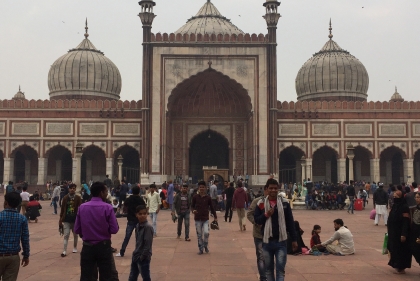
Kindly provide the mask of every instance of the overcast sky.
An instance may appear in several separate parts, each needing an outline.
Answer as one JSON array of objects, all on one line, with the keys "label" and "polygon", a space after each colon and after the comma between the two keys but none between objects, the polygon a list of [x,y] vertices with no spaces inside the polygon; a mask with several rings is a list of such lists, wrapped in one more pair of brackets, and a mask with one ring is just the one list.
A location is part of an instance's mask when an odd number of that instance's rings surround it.
[{"label": "overcast sky", "polygon": [[[420,0],[283,0],[280,9],[281,17],[278,27],[278,100],[296,101],[295,80],[298,70],[315,52],[319,51],[328,39],[328,21],[332,18],[334,40],[344,49],[348,51],[362,62],[369,73],[370,83],[367,100],[381,101],[388,100],[394,92],[394,87],[398,85],[398,92],[407,100],[419,100],[420,82]],[[83,39],[85,18],[88,17],[90,38],[94,45],[116,64],[122,75],[122,85],[121,100],[141,100],[142,31],[141,22],[137,16],[141,9],[136,0],[3,0],[0,15],[0,99],[10,99],[17,91],[20,84],[28,99],[49,99],[47,82],[49,69],[55,60],[72,48],[76,47]],[[266,33],[266,23],[262,17],[265,13],[262,0],[211,0],[220,12],[246,33]],[[153,24],[152,32],[173,32],[183,25],[187,19],[196,14],[206,0],[155,0],[156,4],[154,11],[157,16]]]}]

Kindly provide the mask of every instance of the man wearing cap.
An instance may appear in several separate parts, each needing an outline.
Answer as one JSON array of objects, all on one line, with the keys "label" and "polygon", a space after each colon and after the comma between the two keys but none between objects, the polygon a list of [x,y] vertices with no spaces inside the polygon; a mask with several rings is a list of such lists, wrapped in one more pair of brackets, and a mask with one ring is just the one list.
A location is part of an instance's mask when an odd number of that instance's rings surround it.
[{"label": "man wearing cap", "polygon": [[375,225],[378,226],[379,220],[381,216],[381,214],[384,218],[385,226],[387,225],[388,215],[387,205],[388,203],[388,196],[387,192],[383,189],[383,183],[378,183],[379,188],[374,192],[373,197],[373,202],[375,210],[376,210]]}]

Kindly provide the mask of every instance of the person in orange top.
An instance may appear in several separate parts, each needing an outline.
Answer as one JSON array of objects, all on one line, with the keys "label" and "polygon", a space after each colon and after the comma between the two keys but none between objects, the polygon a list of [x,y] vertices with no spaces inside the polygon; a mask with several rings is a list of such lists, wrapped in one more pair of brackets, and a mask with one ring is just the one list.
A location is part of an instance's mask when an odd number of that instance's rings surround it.
[{"label": "person in orange top", "polygon": [[371,187],[370,182],[367,182],[365,185],[365,189],[367,193],[367,198],[369,198],[370,191]]}]

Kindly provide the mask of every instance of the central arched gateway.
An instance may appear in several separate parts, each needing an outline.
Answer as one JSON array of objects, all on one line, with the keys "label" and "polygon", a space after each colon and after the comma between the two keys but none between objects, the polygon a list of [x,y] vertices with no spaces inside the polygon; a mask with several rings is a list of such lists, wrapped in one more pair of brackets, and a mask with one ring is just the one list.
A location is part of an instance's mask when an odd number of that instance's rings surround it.
[{"label": "central arched gateway", "polygon": [[165,169],[164,174],[177,176],[195,181],[203,178],[203,166],[215,166],[219,169],[229,169],[229,175],[244,175],[253,168],[254,163],[252,158],[253,142],[253,117],[251,100],[247,90],[239,83],[227,76],[209,67],[208,69],[183,81],[175,87],[168,99],[166,119],[166,130],[167,134],[165,154]]},{"label": "central arched gateway", "polygon": [[203,132],[194,137],[190,143],[189,150],[189,176],[192,177],[194,183],[197,180],[204,179],[203,166],[214,166],[218,169],[229,169],[229,158],[230,160],[229,151],[229,144],[226,138],[221,135],[220,134],[210,130]]}]

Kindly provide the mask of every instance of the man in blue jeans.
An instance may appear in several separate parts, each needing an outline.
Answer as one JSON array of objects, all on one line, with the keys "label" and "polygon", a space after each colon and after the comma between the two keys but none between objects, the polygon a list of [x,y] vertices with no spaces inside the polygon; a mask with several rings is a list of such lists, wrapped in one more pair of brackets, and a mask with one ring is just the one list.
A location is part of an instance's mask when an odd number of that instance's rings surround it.
[{"label": "man in blue jeans", "polygon": [[[292,244],[293,251],[296,251],[298,247],[297,240],[297,234],[295,230],[293,215],[288,200],[278,195],[279,183],[274,179],[269,179],[266,183],[268,191],[268,196],[258,201],[254,216],[255,223],[262,226],[261,228],[263,237],[263,252],[266,270],[266,275],[267,281],[280,281],[284,280],[285,272],[285,268],[287,260],[287,233],[289,233]],[[274,267],[276,270],[276,274],[274,274]],[[274,258],[276,263],[274,266]]]},{"label": "man in blue jeans", "polygon": [[259,274],[259,280],[261,281],[265,281],[267,280],[265,270],[265,263],[263,253],[263,236],[261,230],[261,225],[256,224],[254,220],[255,209],[259,207],[257,205],[260,200],[265,198],[268,194],[267,184],[265,187],[264,185],[264,192],[263,196],[261,196],[253,200],[247,213],[247,217],[249,221],[253,224],[253,233],[255,248],[256,248],[257,266]]},{"label": "man in blue jeans", "polygon": [[196,229],[198,241],[199,255],[203,255],[203,249],[207,253],[209,253],[208,245],[209,231],[209,207],[214,217],[214,220],[217,221],[217,215],[213,206],[211,198],[207,193],[207,189],[206,184],[203,180],[198,183],[199,189],[199,194],[194,195],[191,206],[192,211],[194,215]]},{"label": "man in blue jeans", "polygon": [[140,195],[140,187],[136,186],[135,185],[132,189],[133,194],[124,201],[124,206],[128,207],[127,208],[127,221],[126,232],[124,240],[119,253],[115,255],[118,257],[123,257],[125,253],[125,251],[130,239],[133,231],[136,227],[138,220],[136,216],[136,210],[137,206],[142,205],[146,206],[146,204]]},{"label": "man in blue jeans", "polygon": [[350,182],[350,186],[348,186],[347,191],[347,195],[349,198],[349,206],[347,212],[350,213],[350,210],[353,215],[354,213],[354,199],[356,194],[354,185],[354,181],[352,179]]},{"label": "man in blue jeans", "polygon": [[182,228],[182,224],[184,221],[185,229],[185,241],[191,241],[189,237],[190,219],[191,196],[188,193],[188,185],[184,184],[181,189],[181,192],[176,194],[172,206],[172,215],[174,215],[176,210],[177,217],[178,216],[177,239],[181,239]]}]

